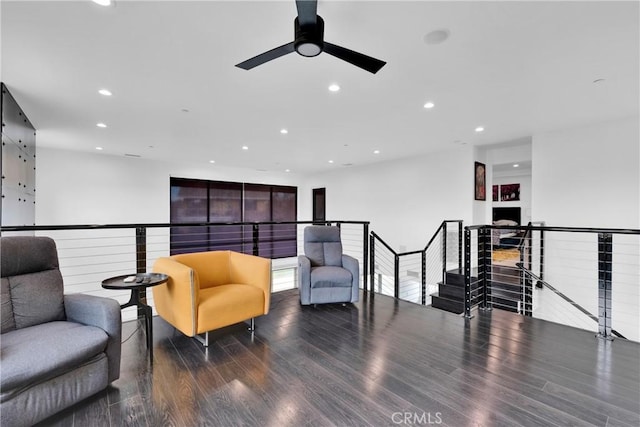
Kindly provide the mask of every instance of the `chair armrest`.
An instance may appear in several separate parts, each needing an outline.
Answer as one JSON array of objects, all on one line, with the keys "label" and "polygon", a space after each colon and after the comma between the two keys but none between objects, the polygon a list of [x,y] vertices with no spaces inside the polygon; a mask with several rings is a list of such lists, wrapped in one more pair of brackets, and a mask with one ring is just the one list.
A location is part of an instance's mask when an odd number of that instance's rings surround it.
[{"label": "chair armrest", "polygon": [[302,304],[306,305],[310,304],[311,288],[311,281],[310,274],[311,266],[310,259],[303,255],[298,255],[298,285]]},{"label": "chair armrest", "polygon": [[121,350],[121,335],[122,327],[121,312],[119,303],[114,299],[82,294],[69,294],[64,296],[64,303],[67,320],[78,323],[97,327],[103,330],[107,333],[108,337],[106,352],[108,360],[108,380],[111,382],[119,378],[120,372]]},{"label": "chair armrest", "polygon": [[230,278],[233,283],[252,285],[258,287],[263,290],[265,298],[264,314],[268,313],[270,305],[271,289],[271,259],[230,251]]},{"label": "chair armrest", "polygon": [[166,274],[170,277],[166,283],[151,288],[153,293],[155,307],[158,314],[166,321],[189,337],[196,335],[197,327],[197,310],[199,295],[199,282],[197,274],[192,268],[169,257],[161,257],[156,260],[152,269],[153,272]]},{"label": "chair armrest", "polygon": [[352,297],[351,302],[356,302],[359,298],[359,288],[360,284],[359,269],[359,265],[358,261],[354,257],[344,254],[343,253],[342,258],[343,269],[344,268],[351,272],[352,276]]}]

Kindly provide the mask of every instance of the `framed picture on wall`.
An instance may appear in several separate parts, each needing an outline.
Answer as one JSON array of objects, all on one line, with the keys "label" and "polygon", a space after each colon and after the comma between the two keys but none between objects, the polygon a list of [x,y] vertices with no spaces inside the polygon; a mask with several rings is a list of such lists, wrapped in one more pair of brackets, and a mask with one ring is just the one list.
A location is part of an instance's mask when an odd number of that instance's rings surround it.
[{"label": "framed picture on wall", "polygon": [[518,183],[516,184],[504,184],[500,186],[500,201],[520,201],[520,184]]},{"label": "framed picture on wall", "polygon": [[485,164],[479,162],[475,162],[474,168],[475,172],[475,180],[474,185],[475,191],[475,200],[486,201],[486,169]]},{"label": "framed picture on wall", "polygon": [[492,188],[492,201],[497,201],[499,200],[498,195],[499,197],[499,186],[497,185],[493,185]]}]

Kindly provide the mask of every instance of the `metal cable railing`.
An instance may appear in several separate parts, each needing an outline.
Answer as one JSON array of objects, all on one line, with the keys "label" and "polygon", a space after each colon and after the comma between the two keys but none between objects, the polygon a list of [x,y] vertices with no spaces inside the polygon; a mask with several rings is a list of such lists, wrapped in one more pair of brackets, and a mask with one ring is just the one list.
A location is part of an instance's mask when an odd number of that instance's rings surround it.
[{"label": "metal cable railing", "polygon": [[[477,226],[465,227],[465,267],[465,297],[464,315],[472,318],[471,310],[477,305],[482,309],[498,308],[517,312],[522,314],[597,332],[600,337],[609,338],[613,335],[623,336],[635,341],[640,341],[640,329],[637,321],[640,310],[640,230],[630,229],[580,228],[570,227],[550,227],[531,224],[524,226]],[[516,231],[518,242],[509,247],[496,244],[495,234],[501,230]],[[478,298],[472,298],[477,285]]]},{"label": "metal cable railing", "polygon": [[[297,254],[303,254],[303,233],[305,227],[315,223],[311,221],[291,222],[235,223],[149,224],[68,225],[60,226],[5,226],[0,229],[3,236],[24,234],[49,236],[56,242],[60,267],[66,293],[84,293],[114,298],[121,303],[127,302],[131,294],[127,289],[122,292],[101,288],[102,281],[110,277],[150,271],[157,258],[183,252],[187,247],[192,252],[207,250],[234,250],[272,259],[272,291],[296,288],[297,273]],[[340,226],[344,252],[356,258],[360,264],[361,288],[368,290],[368,243],[369,223],[361,221],[326,221],[322,224]],[[123,309],[123,320],[135,319],[136,307]],[[152,292],[145,296],[153,306]]]},{"label": "metal cable railing", "polygon": [[423,249],[399,253],[374,232],[370,232],[370,241],[371,291],[423,305],[431,305],[431,296],[438,288],[438,283],[445,281],[446,271],[450,269],[461,269],[462,253],[462,221],[456,220],[448,220],[442,222],[439,227]]}]

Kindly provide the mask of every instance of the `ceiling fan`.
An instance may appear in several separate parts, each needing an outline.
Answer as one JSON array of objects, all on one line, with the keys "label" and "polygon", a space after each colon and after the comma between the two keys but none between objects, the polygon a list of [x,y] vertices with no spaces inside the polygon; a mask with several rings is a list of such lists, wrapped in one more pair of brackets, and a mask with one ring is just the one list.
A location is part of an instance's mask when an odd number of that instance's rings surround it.
[{"label": "ceiling fan", "polygon": [[337,45],[324,41],[324,21],[317,13],[317,0],[296,0],[298,15],[294,22],[294,31],[295,37],[294,41],[265,52],[236,65],[237,67],[248,70],[295,51],[299,54],[306,57],[313,57],[325,52],[333,56],[350,63],[374,74],[387,63],[377,59]]}]

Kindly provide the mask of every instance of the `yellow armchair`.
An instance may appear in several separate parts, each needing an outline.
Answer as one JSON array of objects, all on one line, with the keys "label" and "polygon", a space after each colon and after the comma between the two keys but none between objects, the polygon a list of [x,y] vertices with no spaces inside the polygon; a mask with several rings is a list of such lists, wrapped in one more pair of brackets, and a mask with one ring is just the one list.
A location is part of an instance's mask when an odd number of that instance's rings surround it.
[{"label": "yellow armchair", "polygon": [[[168,274],[169,280],[164,284],[153,287],[154,304],[159,315],[174,327],[188,336],[199,338],[204,345],[208,347],[208,332],[226,326],[251,319],[251,330],[254,326],[254,318],[268,313],[271,293],[271,260],[231,251],[211,251],[185,254],[158,258],[153,267],[153,272]],[[205,334],[204,339],[200,339],[199,334]]]}]

